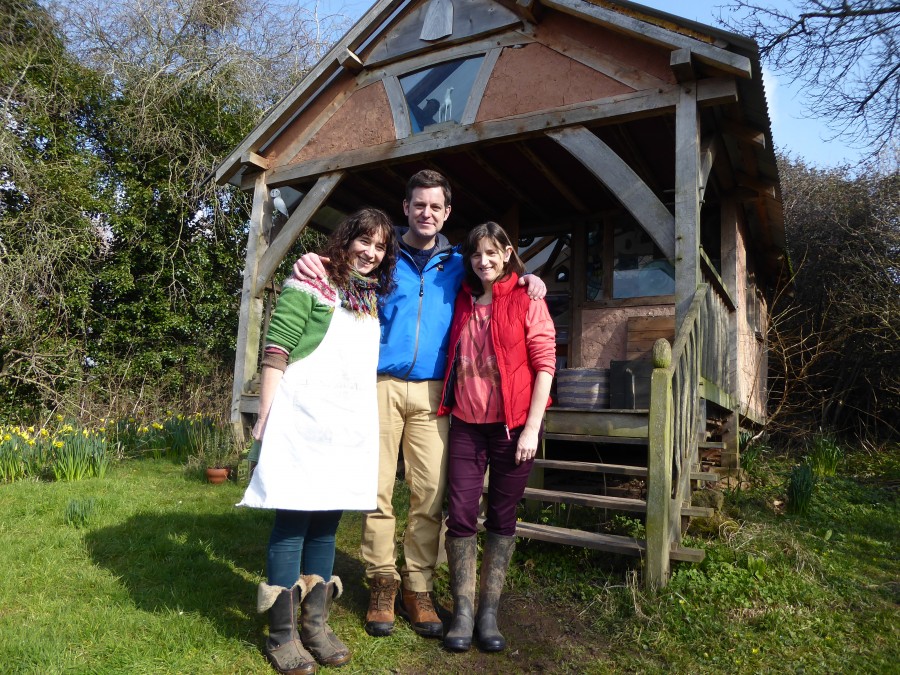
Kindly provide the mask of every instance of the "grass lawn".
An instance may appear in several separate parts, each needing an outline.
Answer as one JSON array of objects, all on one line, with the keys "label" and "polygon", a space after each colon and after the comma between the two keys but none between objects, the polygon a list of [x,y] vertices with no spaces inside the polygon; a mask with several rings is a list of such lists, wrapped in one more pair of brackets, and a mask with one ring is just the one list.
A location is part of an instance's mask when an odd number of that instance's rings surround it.
[{"label": "grass lawn", "polygon": [[[877,456],[859,453],[843,464],[837,477],[819,480],[807,517],[782,514],[787,465],[773,460],[757,473],[756,487],[728,494],[725,516],[694,524],[688,544],[708,550],[703,564],[677,564],[670,586],[660,594],[645,594],[639,582],[639,560],[520,540],[499,620],[511,646],[503,654],[447,654],[437,641],[422,640],[400,621],[392,637],[373,640],[361,628],[367,600],[359,554],[359,515],[346,513],[339,531],[337,572],[344,580],[345,596],[336,603],[331,624],[354,652],[343,673],[672,672],[895,672],[900,659],[900,462],[885,451]],[[256,585],[263,577],[271,513],[233,508],[243,492],[240,484],[207,485],[167,460],[127,460],[111,467],[106,478],[71,482],[20,481],[0,487],[0,672],[14,673],[272,673],[262,654],[266,616],[255,614]],[[445,566],[435,584],[440,600],[450,605]],[[398,506],[403,500],[404,486],[398,486]]]}]

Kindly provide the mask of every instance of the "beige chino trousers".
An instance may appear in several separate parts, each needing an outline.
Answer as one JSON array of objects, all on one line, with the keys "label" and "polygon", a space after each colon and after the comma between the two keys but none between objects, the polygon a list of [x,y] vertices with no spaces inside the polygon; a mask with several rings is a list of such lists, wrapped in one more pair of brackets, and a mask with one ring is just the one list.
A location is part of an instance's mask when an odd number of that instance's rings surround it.
[{"label": "beige chino trousers", "polygon": [[[375,574],[392,574],[395,579],[404,578],[406,589],[417,592],[431,591],[433,587],[433,572],[438,559],[443,500],[445,491],[447,459],[446,447],[449,428],[449,417],[438,417],[436,413],[440,399],[443,382],[436,380],[411,382],[380,374],[377,383],[380,437],[378,493],[376,510],[363,515],[362,556],[366,564],[366,576],[371,579]],[[403,450],[406,481],[410,489],[410,501],[407,526],[403,541],[405,564],[399,573],[397,569],[396,525],[392,502],[398,456],[401,445]]]}]

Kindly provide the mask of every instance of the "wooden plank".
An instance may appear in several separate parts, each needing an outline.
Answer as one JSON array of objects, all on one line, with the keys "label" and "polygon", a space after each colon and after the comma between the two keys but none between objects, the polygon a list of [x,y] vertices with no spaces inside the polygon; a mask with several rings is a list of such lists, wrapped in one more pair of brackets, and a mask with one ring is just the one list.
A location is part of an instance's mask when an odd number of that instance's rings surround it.
[{"label": "wooden plank", "polygon": [[267,170],[269,167],[269,161],[265,158],[253,152],[248,151],[241,157],[241,165],[250,166],[263,170]]},{"label": "wooden plank", "polygon": [[388,101],[390,106],[395,129],[395,134],[397,139],[402,139],[411,135],[412,131],[408,107],[406,99],[401,85],[398,78],[393,76],[389,76],[384,78],[383,82]]},{"label": "wooden plank", "polygon": [[764,131],[750,126],[746,124],[729,119],[722,119],[720,125],[723,133],[739,140],[755,144],[761,148],[765,148],[767,144]]},{"label": "wooden plank", "polygon": [[271,215],[271,205],[265,175],[261,173],[257,175],[254,189],[242,286],[238,328],[230,418],[231,424],[238,425],[241,421],[241,397],[250,380],[256,373],[258,362],[259,345],[263,306],[261,290],[266,285],[257,286],[256,281],[261,258],[267,249],[264,234],[264,223]]},{"label": "wooden plank", "polygon": [[542,0],[542,4],[565,13],[594,22],[643,41],[674,49],[685,48],[693,52],[697,59],[732,74],[749,79],[753,75],[750,61],[745,57],[662,28],[630,16],[618,13],[610,9],[578,0]]},{"label": "wooden plank", "polygon": [[598,473],[622,475],[641,477],[646,477],[647,473],[647,467],[589,462],[542,459],[534,459],[534,465],[546,469],[550,469],[591,473]]},{"label": "wooden plank", "polygon": [[676,332],[680,332],[700,281],[699,252],[700,236],[699,161],[700,122],[694,89],[686,86],[682,91],[676,111],[676,147],[675,244],[676,318]]},{"label": "wooden plank", "polygon": [[738,404],[737,400],[727,392],[714,383],[704,378],[701,378],[701,390],[700,395],[705,399],[712,402],[721,407],[732,411]]},{"label": "wooden plank", "polygon": [[[647,467],[589,462],[543,459],[534,459],[534,466],[544,469],[550,469],[591,473],[600,473],[632,476],[642,478],[647,477],[648,471]],[[691,480],[710,482],[718,482],[720,477],[716,473],[693,470],[690,474]]]},{"label": "wooden plank", "polygon": [[[455,0],[451,6],[455,6],[452,19],[452,33],[442,39],[442,44],[459,42],[498,32],[511,27],[521,25],[520,17],[505,7],[489,0]],[[421,38],[430,3],[422,3],[419,7],[407,13],[388,29],[384,35],[365,55],[366,67],[395,60],[432,49],[435,42]]]},{"label": "wooden plank", "polygon": [[495,48],[490,50],[486,53],[472,86],[465,108],[460,119],[460,124],[466,125],[474,123],[490,77],[502,51],[502,48]]},{"label": "wooden plank", "polygon": [[268,175],[268,184],[272,187],[293,183],[338,170],[364,167],[394,161],[406,161],[449,148],[460,149],[492,141],[511,140],[544,133],[548,129],[588,122],[610,123],[657,115],[674,108],[679,95],[678,87],[661,91],[641,92],[557,107],[549,110],[513,116],[497,120],[490,120],[466,126],[457,126],[413,135],[408,138],[372,147],[348,151],[326,158],[271,169]]},{"label": "wooden plank", "polygon": [[670,66],[678,82],[689,82],[697,79],[695,69],[693,63],[691,50],[687,48],[683,48],[672,51],[670,55]]},{"label": "wooden plank", "polygon": [[609,443],[635,445],[647,445],[647,439],[638,437],[637,438],[629,437],[576,434],[558,433],[549,433],[545,432],[543,437],[548,440],[560,440],[580,442],[605,443]]},{"label": "wooden plank", "polygon": [[[644,541],[625,536],[591,532],[535,523],[518,522],[516,529],[516,536],[557,544],[575,546],[625,555],[642,556],[646,550],[646,545]],[[669,552],[669,557],[673,560],[688,562],[701,562],[705,557],[705,550],[683,547],[674,547]]]},{"label": "wooden plank", "polygon": [[217,167],[215,176],[216,184],[224,184],[240,169],[240,158],[248,151],[256,151],[260,148],[299,111],[304,104],[342,67],[340,61],[346,50],[353,50],[382,27],[382,23],[399,7],[408,0],[378,0],[348,32],[302,80],[276,105],[229,155]]},{"label": "wooden plank", "polygon": [[739,98],[738,93],[737,84],[734,78],[726,77],[708,78],[695,82],[697,103],[705,106],[733,104],[738,102]]},{"label": "wooden plank", "polygon": [[734,312],[737,307],[737,303],[732,297],[727,288],[724,281],[707,255],[701,246],[699,253],[702,271],[705,280],[709,282],[712,287],[722,300],[728,309]]},{"label": "wooden plank", "polygon": [[531,499],[544,502],[573,504],[590,507],[642,513],[646,511],[646,501],[637,499],[605,496],[532,488],[525,488],[524,499]]},{"label": "wooden plank", "polygon": [[352,73],[357,74],[364,69],[364,65],[362,61],[354,52],[346,48],[337,57],[338,63],[347,70]]},{"label": "wooden plank", "polygon": [[474,41],[442,47],[436,44],[427,53],[409,58],[402,61],[369,68],[357,78],[357,85],[364,86],[380,80],[386,76],[402,76],[442,62],[481,55],[495,48],[510,47],[518,47],[535,42],[528,29],[520,29]]},{"label": "wooden plank", "polygon": [[599,436],[637,438],[646,438],[648,434],[647,428],[648,422],[647,411],[617,411],[613,410],[595,411],[590,411],[556,408],[548,408],[545,414],[545,430],[549,433],[563,433],[593,436]]},{"label": "wooden plank", "polygon": [[624,536],[595,533],[543,524],[519,522],[516,525],[516,536],[525,538],[529,538],[556,544],[568,545],[626,555],[641,556],[643,548],[639,540]]},{"label": "wooden plank", "polygon": [[548,136],[565,148],[602,182],[634,217],[670,261],[675,262],[676,251],[674,218],[659,199],[627,164],[599,138],[582,126],[574,127],[547,132]]},{"label": "wooden plank", "polygon": [[271,244],[260,259],[256,280],[256,289],[262,289],[269,282],[276,269],[301,233],[343,178],[343,172],[336,172],[321,177],[303,198],[290,217],[279,235]]}]

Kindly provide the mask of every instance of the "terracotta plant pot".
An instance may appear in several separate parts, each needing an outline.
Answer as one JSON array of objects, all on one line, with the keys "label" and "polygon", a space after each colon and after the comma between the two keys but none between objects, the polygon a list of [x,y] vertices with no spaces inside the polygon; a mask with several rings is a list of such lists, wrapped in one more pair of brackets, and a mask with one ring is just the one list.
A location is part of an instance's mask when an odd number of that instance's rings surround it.
[{"label": "terracotta plant pot", "polygon": [[218,484],[225,482],[227,480],[229,471],[228,468],[211,468],[206,468],[206,476],[209,483]]}]

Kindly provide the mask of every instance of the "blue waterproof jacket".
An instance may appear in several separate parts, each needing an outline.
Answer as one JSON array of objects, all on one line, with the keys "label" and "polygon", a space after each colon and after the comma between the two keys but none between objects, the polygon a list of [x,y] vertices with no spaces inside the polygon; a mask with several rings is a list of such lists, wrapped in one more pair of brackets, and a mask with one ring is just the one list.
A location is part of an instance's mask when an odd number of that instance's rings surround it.
[{"label": "blue waterproof jacket", "polygon": [[[378,372],[406,380],[417,381],[433,379],[444,380],[450,329],[455,299],[464,278],[462,256],[443,235],[438,234],[435,250],[421,274],[411,255],[401,247],[398,253],[395,274],[396,289],[382,301],[380,309],[381,339]],[[397,228],[398,237],[406,232],[406,228]]]}]

